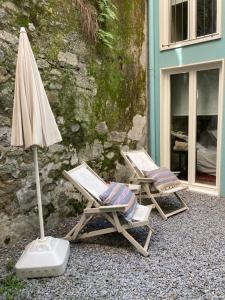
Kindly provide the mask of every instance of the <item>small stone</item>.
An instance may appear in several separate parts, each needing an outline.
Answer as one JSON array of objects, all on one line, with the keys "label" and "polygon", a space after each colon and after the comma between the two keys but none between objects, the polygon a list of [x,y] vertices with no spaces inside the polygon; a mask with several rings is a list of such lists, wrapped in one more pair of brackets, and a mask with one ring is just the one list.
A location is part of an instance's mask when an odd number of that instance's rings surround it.
[{"label": "small stone", "polygon": [[49,68],[50,66],[50,65],[46,60],[42,59],[38,59],[37,62],[38,68],[41,69]]},{"label": "small stone", "polygon": [[74,132],[78,132],[80,130],[80,126],[77,122],[75,125],[74,123],[71,127],[71,131]]},{"label": "small stone", "polygon": [[109,141],[116,142],[124,142],[124,141],[126,137],[126,132],[121,132],[113,131],[109,134],[108,139]]},{"label": "small stone", "polygon": [[5,55],[3,51],[3,50],[0,49],[0,62],[3,62],[5,59]]},{"label": "small stone", "polygon": [[59,125],[63,125],[65,122],[63,117],[62,116],[58,116],[60,117],[57,117],[57,122]]},{"label": "small stone", "polygon": [[28,25],[28,29],[31,31],[35,31],[36,28],[35,27],[33,23],[29,23]]},{"label": "small stone", "polygon": [[102,143],[98,140],[97,139],[95,140],[94,141],[92,148],[92,158],[96,158],[100,157],[103,152],[103,147]]},{"label": "small stone", "polygon": [[18,12],[18,9],[15,4],[9,1],[5,1],[7,2],[3,2],[2,6],[6,9],[10,10],[14,12]]},{"label": "small stone", "polygon": [[9,147],[10,146],[11,136],[11,128],[7,127],[0,127],[0,141],[1,145],[5,147]]},{"label": "small stone", "polygon": [[63,145],[59,144],[53,144],[55,145],[51,145],[49,148],[49,152],[52,153],[60,153],[64,151],[65,151],[65,149]]},{"label": "small stone", "polygon": [[62,89],[62,85],[58,83],[51,83],[49,86],[50,89],[53,90],[61,90]]},{"label": "small stone", "polygon": [[57,76],[61,76],[61,72],[56,69],[52,69],[50,72],[51,75]]},{"label": "small stone", "polygon": [[58,55],[58,59],[59,61],[70,65],[75,67],[76,65],[77,67],[78,63],[77,55],[69,52],[65,52],[65,53],[60,51]]},{"label": "small stone", "polygon": [[7,70],[3,67],[0,66],[0,83],[5,83],[10,77],[10,76],[7,72]]},{"label": "small stone", "polygon": [[77,164],[78,162],[78,160],[77,153],[75,152],[71,159],[70,164],[73,166]]},{"label": "small stone", "polygon": [[105,156],[110,160],[115,156],[114,152],[110,152]]},{"label": "small stone", "polygon": [[1,8],[0,9],[0,18],[2,19],[6,14],[5,10]]},{"label": "small stone", "polygon": [[101,123],[97,124],[95,128],[98,134],[99,132],[100,136],[102,134],[106,134],[108,132],[108,128],[105,121],[103,122],[99,122]]},{"label": "small stone", "polygon": [[143,135],[143,131],[145,127],[146,123],[146,117],[137,114],[137,115],[134,116],[133,121],[133,125],[132,129],[128,132],[128,138],[132,140],[137,141],[141,140],[141,139]]},{"label": "small stone", "polygon": [[2,127],[6,126],[10,126],[11,124],[11,122],[9,118],[5,116],[1,115],[0,116],[0,123]]},{"label": "small stone", "polygon": [[112,147],[112,143],[106,142],[105,142],[103,146],[105,148],[103,149],[108,149]]},{"label": "small stone", "polygon": [[18,43],[18,39],[17,36],[14,35],[10,33],[3,30],[0,30],[0,39],[1,39],[11,44],[15,45]]}]

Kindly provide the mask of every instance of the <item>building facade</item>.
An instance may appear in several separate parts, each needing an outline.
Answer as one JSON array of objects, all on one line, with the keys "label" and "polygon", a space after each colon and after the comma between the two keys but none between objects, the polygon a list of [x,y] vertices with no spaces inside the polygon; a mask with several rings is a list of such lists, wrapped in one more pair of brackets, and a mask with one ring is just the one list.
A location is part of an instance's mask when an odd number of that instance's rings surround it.
[{"label": "building facade", "polygon": [[224,88],[224,74],[225,40],[224,36],[225,20],[225,0],[161,0],[157,1],[152,0],[149,3],[150,67],[150,104],[149,108],[150,120],[150,153],[159,165],[168,167],[173,171],[177,171],[181,180],[187,183],[190,189],[225,196],[225,138],[225,129],[224,108],[225,97]]}]

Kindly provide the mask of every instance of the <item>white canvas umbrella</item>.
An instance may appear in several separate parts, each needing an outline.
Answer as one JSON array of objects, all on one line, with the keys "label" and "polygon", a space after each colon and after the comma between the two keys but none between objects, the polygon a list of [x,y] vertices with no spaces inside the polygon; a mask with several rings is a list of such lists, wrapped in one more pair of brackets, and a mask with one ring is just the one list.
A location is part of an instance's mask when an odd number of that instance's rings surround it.
[{"label": "white canvas umbrella", "polygon": [[[50,270],[55,263],[50,261],[51,252],[53,248],[57,248],[55,244],[61,244],[57,247],[64,245],[65,251],[59,255],[64,256],[63,260],[68,259],[68,242],[60,239],[54,239],[49,237],[45,238],[41,198],[41,194],[37,153],[37,147],[47,147],[62,140],[61,136],[51,109],[48,100],[32,50],[27,36],[25,28],[21,28],[20,33],[16,72],[14,101],[11,144],[12,146],[21,147],[25,149],[33,147],[37,195],[38,209],[39,213],[40,233],[40,238],[29,245],[21,257],[16,266],[17,273],[21,277],[40,277],[48,275],[50,276],[59,275],[58,271],[54,274],[50,272],[43,272],[44,268]],[[35,260],[37,261],[35,264],[31,261],[35,258],[30,254],[39,253],[41,255],[39,264],[38,259],[38,254],[36,254]],[[44,260],[44,250],[47,254]],[[62,265],[65,267],[65,260]]]}]

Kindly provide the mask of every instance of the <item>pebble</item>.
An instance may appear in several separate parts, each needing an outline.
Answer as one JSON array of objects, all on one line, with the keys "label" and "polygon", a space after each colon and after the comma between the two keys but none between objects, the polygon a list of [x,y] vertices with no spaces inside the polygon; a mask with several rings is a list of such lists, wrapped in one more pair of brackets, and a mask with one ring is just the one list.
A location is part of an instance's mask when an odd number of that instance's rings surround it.
[{"label": "pebble", "polygon": [[[71,243],[71,253],[67,268],[63,276],[53,278],[24,280],[24,289],[19,291],[15,299],[50,300],[62,300],[73,299],[86,300],[97,299],[118,300],[123,299],[136,300],[149,300],[153,299],[166,300],[177,299],[181,300],[202,299],[224,299],[225,291],[224,277],[225,271],[225,255],[224,251],[225,241],[225,199],[191,192],[184,192],[179,194],[183,197],[191,210],[174,216],[164,222],[155,210],[152,215],[152,226],[157,233],[151,237],[149,257],[142,257],[120,234],[112,234],[93,238],[80,243]],[[14,246],[0,250],[0,276],[6,275],[5,262],[9,257],[17,260],[28,241],[22,241]],[[72,227],[75,220],[72,218],[68,218],[47,234],[55,236],[63,236]],[[144,240],[145,230],[141,229],[131,230],[140,241]],[[167,197],[166,201],[161,201],[162,206],[171,207],[166,203],[174,201]],[[103,222],[96,224],[103,226]]]}]

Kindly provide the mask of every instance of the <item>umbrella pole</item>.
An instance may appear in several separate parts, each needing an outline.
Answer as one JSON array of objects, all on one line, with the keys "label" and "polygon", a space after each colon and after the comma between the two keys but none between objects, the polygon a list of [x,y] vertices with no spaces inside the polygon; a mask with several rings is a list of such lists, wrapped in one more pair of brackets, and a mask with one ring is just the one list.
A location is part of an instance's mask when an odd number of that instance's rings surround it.
[{"label": "umbrella pole", "polygon": [[40,235],[41,239],[44,239],[45,235],[44,234],[44,229],[43,214],[42,210],[41,193],[40,183],[39,172],[38,161],[37,146],[34,146],[33,149],[34,156],[35,172],[36,183],[37,197],[38,207],[39,217],[40,231]]}]

